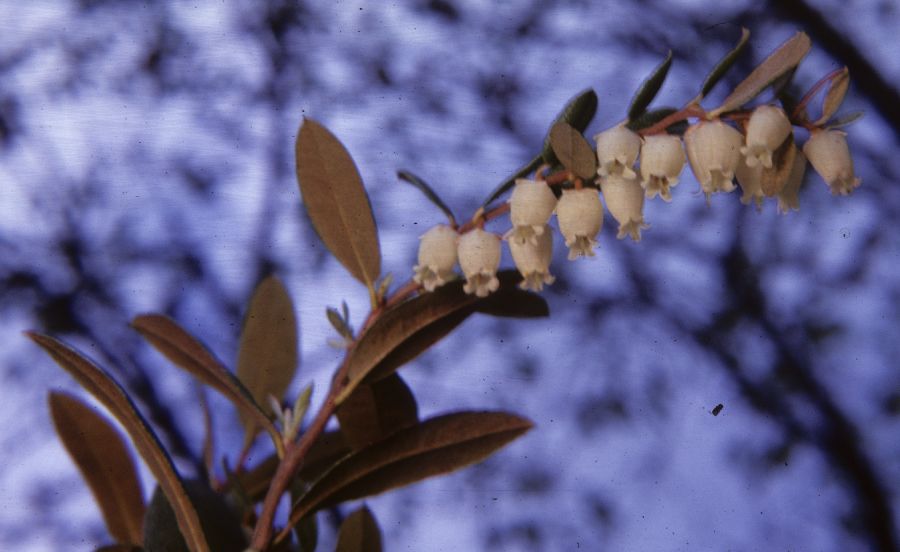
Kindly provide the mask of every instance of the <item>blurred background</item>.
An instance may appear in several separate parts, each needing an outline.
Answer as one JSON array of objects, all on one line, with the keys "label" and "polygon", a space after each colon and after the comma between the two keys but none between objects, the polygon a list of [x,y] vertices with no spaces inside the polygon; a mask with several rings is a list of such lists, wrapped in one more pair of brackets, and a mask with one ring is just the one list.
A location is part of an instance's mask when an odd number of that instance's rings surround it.
[{"label": "blurred background", "polygon": [[[350,150],[366,183],[380,230],[385,269],[400,283],[410,278],[419,235],[444,218],[416,190],[396,180],[396,169],[408,169],[431,183],[460,216],[469,216],[495,185],[538,151],[549,123],[570,97],[591,86],[601,104],[588,136],[621,120],[634,90],[671,47],[676,61],[655,105],[680,105],[694,96],[705,73],[739,38],[741,25],[752,30],[751,48],[704,105],[714,106],[755,64],[798,29],[809,33],[815,47],[794,78],[801,92],[829,71],[848,64],[852,84],[843,112],[864,109],[867,116],[847,130],[861,186],[851,197],[832,197],[819,177],[808,170],[798,212],[780,216],[770,201],[759,211],[739,203],[737,194],[714,196],[709,208],[688,169],[670,204],[648,201],[643,242],[618,241],[609,216],[595,260],[568,263],[559,238],[553,268],[558,281],[544,292],[552,317],[527,321],[475,317],[401,373],[418,396],[422,417],[461,408],[509,409],[535,420],[536,429],[481,465],[367,501],[380,521],[388,550],[900,550],[900,379],[895,365],[900,351],[900,235],[892,226],[900,214],[898,138],[900,134],[900,8],[893,0],[663,1],[610,2],[413,0],[397,2],[151,2],[85,0],[0,4],[0,466],[0,550],[91,550],[107,542],[99,512],[52,430],[45,399],[48,389],[76,390],[75,382],[20,334],[31,327],[66,339],[107,367],[131,391],[187,474],[201,451],[202,423],[195,385],[142,342],[126,324],[147,310],[170,314],[203,339],[221,359],[233,366],[243,308],[256,282],[271,270],[282,276],[294,297],[301,325],[302,361],[292,393],[314,380],[319,401],[342,354],[325,344],[333,335],[324,311],[346,299],[357,326],[367,314],[367,292],[323,249],[302,210],[293,167],[293,141],[303,115],[328,125]],[[242,436],[231,406],[211,393],[219,450],[233,461]],[[320,516],[321,550],[333,545],[336,514]]]}]

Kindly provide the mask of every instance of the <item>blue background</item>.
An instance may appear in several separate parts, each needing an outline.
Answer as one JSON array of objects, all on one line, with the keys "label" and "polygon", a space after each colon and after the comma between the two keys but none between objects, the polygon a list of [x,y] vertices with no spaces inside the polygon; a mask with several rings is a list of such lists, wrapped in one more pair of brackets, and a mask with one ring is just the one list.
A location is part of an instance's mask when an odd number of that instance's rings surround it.
[{"label": "blue background", "polygon": [[[715,196],[708,208],[688,169],[670,204],[648,201],[643,242],[617,241],[610,216],[595,260],[569,263],[559,239],[552,270],[559,280],[545,292],[553,316],[532,322],[474,318],[402,373],[416,393],[423,417],[460,408],[510,409],[534,420],[537,428],[487,462],[459,473],[369,500],[390,550],[889,550],[898,546],[900,381],[896,368],[900,298],[897,185],[900,61],[898,5],[890,1],[669,2],[428,1],[394,2],[1,2],[0,7],[0,425],[0,550],[91,550],[107,541],[98,511],[52,430],[44,399],[49,388],[75,390],[75,383],[20,334],[27,327],[54,333],[94,356],[140,397],[143,410],[164,428],[177,418],[179,430],[161,434],[187,473],[203,439],[196,387],[138,339],[126,324],[136,314],[153,310],[173,315],[232,366],[243,307],[259,276],[275,269],[293,293],[301,325],[302,363],[291,395],[313,380],[320,396],[342,354],[325,344],[333,335],[323,311],[347,300],[355,325],[366,317],[367,294],[323,248],[302,211],[293,168],[293,143],[302,115],[326,124],[351,151],[366,183],[378,222],[385,269],[403,282],[411,275],[418,236],[443,216],[412,188],[396,181],[396,169],[408,169],[428,180],[460,215],[472,213],[494,185],[538,151],[549,122],[572,95],[591,86],[601,104],[588,136],[623,119],[632,92],[671,47],[676,61],[656,104],[680,104],[693,97],[706,71],[736,42],[742,25],[754,32],[749,52],[705,104],[713,107],[743,75],[798,28],[810,34],[815,47],[795,76],[801,92],[826,73],[847,63],[852,84],[843,112],[864,108],[867,116],[847,130],[861,186],[851,197],[835,198],[810,170],[797,212],[782,216],[768,201],[760,212],[739,203],[737,194]],[[212,396],[220,455],[238,448],[241,434],[230,405]],[[322,550],[334,541],[334,516],[321,515]]]}]

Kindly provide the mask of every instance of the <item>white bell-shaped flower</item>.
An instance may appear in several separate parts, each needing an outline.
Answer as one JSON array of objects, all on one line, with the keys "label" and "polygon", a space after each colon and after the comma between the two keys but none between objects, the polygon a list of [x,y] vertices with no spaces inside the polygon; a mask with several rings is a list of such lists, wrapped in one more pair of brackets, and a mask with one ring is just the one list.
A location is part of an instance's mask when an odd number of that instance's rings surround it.
[{"label": "white bell-shaped flower", "polygon": [[649,227],[644,221],[642,212],[644,201],[644,191],[637,180],[630,180],[623,177],[614,175],[601,179],[600,185],[607,208],[619,225],[617,238],[621,239],[628,235],[635,241],[641,241],[641,229]]},{"label": "white bell-shaped flower", "polygon": [[556,204],[556,197],[544,181],[535,181],[524,179],[517,179],[510,198],[510,218],[513,228],[510,239],[522,243],[529,241],[535,245],[550,218]]},{"label": "white bell-shaped flower", "polygon": [[550,285],[555,281],[555,277],[550,274],[549,267],[552,257],[552,229],[547,225],[543,232],[537,235],[537,243],[509,240],[509,245],[513,260],[517,268],[523,277],[523,281],[519,284],[520,288],[535,291],[542,291],[544,284]]},{"label": "white bell-shaped flower", "polygon": [[792,130],[791,124],[783,109],[770,105],[764,105],[756,108],[751,115],[747,126],[745,145],[740,150],[745,157],[745,164],[751,168],[761,164],[765,168],[773,168],[773,152],[788,138]]},{"label": "white bell-shaped flower", "polygon": [[737,181],[741,188],[743,193],[740,199],[741,203],[747,205],[753,202],[756,204],[757,210],[761,209],[762,202],[765,197],[762,187],[762,181],[764,168],[760,163],[750,166],[745,163],[739,163],[736,169],[735,173]]},{"label": "white bell-shaped flower", "polygon": [[433,227],[420,237],[418,256],[418,264],[414,266],[414,281],[422,285],[425,290],[429,292],[455,278],[454,268],[457,260],[457,243],[458,235],[456,231],[449,226],[441,224]]},{"label": "white bell-shaped flower", "polygon": [[678,136],[666,134],[658,134],[645,137],[641,148],[640,161],[641,184],[649,200],[653,198],[658,194],[665,202],[671,202],[670,188],[678,184],[680,174],[685,164],[686,159],[681,140]]},{"label": "white bell-shaped flower", "polygon": [[466,278],[466,282],[463,287],[465,293],[485,297],[499,288],[499,281],[496,274],[501,258],[501,245],[499,236],[479,228],[475,228],[459,237],[457,248],[459,264]]},{"label": "white bell-shaped flower", "polygon": [[711,194],[718,192],[732,192],[735,188],[733,181],[735,169],[741,160],[740,149],[743,143],[743,137],[740,132],[719,120],[703,121],[689,128],[684,137],[687,154],[692,170],[708,199]]},{"label": "white bell-shaped flower", "polygon": [[815,170],[826,182],[834,195],[846,195],[861,184],[861,178],[855,177],[853,164],[846,138],[846,133],[838,130],[813,131],[811,138],[803,145],[803,152],[809,160]]},{"label": "white bell-shaped flower", "polygon": [[597,146],[598,166],[598,174],[602,176],[617,175],[629,179],[636,179],[636,174],[633,168],[641,148],[641,140],[638,134],[622,125],[618,125],[593,136]]},{"label": "white bell-shaped flower", "polygon": [[806,169],[807,160],[805,156],[801,151],[797,151],[791,170],[785,184],[777,194],[778,206],[779,213],[786,213],[792,210],[799,210],[799,194],[805,173]]},{"label": "white bell-shaped flower", "polygon": [[602,228],[603,216],[603,208],[597,190],[592,188],[562,190],[562,194],[556,207],[557,220],[566,245],[569,249],[568,260],[574,260],[581,256],[590,257],[595,255],[593,250],[597,244],[596,237]]}]

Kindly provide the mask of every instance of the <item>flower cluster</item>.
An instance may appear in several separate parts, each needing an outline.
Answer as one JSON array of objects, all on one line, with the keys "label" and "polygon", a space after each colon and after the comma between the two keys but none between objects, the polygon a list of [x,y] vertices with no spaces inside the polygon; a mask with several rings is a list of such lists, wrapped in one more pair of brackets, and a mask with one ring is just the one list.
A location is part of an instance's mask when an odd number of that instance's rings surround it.
[{"label": "flower cluster", "polygon": [[[567,173],[565,182],[576,181],[554,193],[547,179],[516,179],[509,201],[511,228],[504,236],[515,264],[522,275],[521,288],[538,291],[555,280],[550,272],[553,244],[553,230],[549,223],[554,214],[571,260],[593,256],[604,215],[601,195],[610,214],[618,224],[617,237],[639,241],[646,224],[643,214],[645,198],[672,201],[671,188],[677,185],[684,166],[688,163],[706,197],[735,190],[735,178],[742,191],[741,203],[761,205],[766,196],[776,196],[779,211],[798,210],[798,197],[807,159],[836,195],[848,194],[861,183],[855,175],[844,131],[815,129],[801,150],[794,145],[791,121],[780,107],[765,104],[753,110],[740,128],[720,119],[701,120],[689,127],[682,138],[665,132],[643,136],[621,124],[596,134],[597,178],[587,184]],[[497,272],[501,258],[501,237],[477,227],[460,235],[451,226],[437,225],[422,236],[414,278],[428,292],[453,279],[457,261],[466,279],[464,290],[483,298],[498,288]]]},{"label": "flower cluster", "polygon": [[[848,195],[862,182],[855,174],[845,132],[836,129],[852,122],[855,116],[834,117],[850,84],[847,68],[836,69],[819,80],[799,102],[790,102],[790,113],[777,103],[745,107],[775,81],[786,83],[811,46],[807,35],[798,32],[754,70],[719,107],[707,111],[699,103],[730,65],[750,34],[745,30],[740,44],[709,74],[700,94],[680,109],[647,109],[666,76],[671,58],[662,63],[637,91],[625,121],[594,135],[594,148],[582,135],[596,108],[596,94],[591,91],[576,97],[550,131],[540,159],[549,164],[538,167],[533,177],[507,181],[488,201],[512,187],[508,204],[477,213],[470,223],[458,228],[451,213],[442,204],[452,226],[438,225],[422,236],[414,281],[430,292],[452,279],[457,262],[465,277],[464,291],[483,297],[498,289],[497,272],[504,240],[523,279],[520,287],[538,292],[556,280],[550,271],[554,240],[553,217],[568,249],[568,260],[593,256],[604,220],[604,206],[617,225],[617,237],[640,241],[642,230],[649,228],[644,216],[644,203],[657,197],[668,203],[684,169],[688,164],[709,205],[712,194],[729,193],[741,187],[740,201],[760,209],[766,198],[775,198],[779,213],[799,209],[799,195],[808,161],[835,195]],[[484,223],[509,209],[511,227],[502,237],[484,230]],[[819,118],[811,119],[806,108],[822,89],[826,90]],[[810,135],[801,148],[795,142],[795,126]],[[783,84],[774,87],[781,103]]]}]

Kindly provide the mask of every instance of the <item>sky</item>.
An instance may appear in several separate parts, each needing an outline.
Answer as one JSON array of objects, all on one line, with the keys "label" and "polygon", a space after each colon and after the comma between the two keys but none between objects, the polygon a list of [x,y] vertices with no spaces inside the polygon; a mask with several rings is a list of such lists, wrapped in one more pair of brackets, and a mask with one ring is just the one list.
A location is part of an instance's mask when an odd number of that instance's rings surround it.
[{"label": "sky", "polygon": [[[195,386],[129,331],[128,320],[143,312],[165,312],[194,332],[228,365],[234,366],[242,311],[257,280],[274,269],[292,293],[300,322],[302,361],[291,394],[315,381],[317,405],[342,354],[326,344],[335,335],[323,313],[346,300],[354,325],[366,318],[368,295],[325,250],[302,210],[293,167],[293,143],[303,116],[322,122],[346,145],[361,172],[378,225],[385,272],[401,283],[411,277],[418,237],[444,216],[395,174],[405,168],[427,179],[461,218],[470,215],[496,185],[539,150],[549,124],[568,99],[587,87],[596,90],[600,105],[587,137],[621,121],[634,91],[671,48],[675,61],[655,105],[680,105],[692,98],[708,69],[737,41],[742,26],[752,30],[751,49],[703,105],[712,106],[774,48],[800,29],[812,36],[813,50],[794,77],[801,93],[823,75],[847,63],[852,84],[842,112],[864,109],[865,117],[846,129],[861,187],[849,197],[834,197],[809,169],[797,212],[780,216],[770,201],[758,212],[723,193],[707,204],[688,169],[669,203],[648,200],[643,241],[618,240],[608,216],[595,259],[568,263],[558,235],[552,267],[558,281],[544,292],[552,316],[535,321],[475,317],[400,373],[417,395],[421,418],[461,409],[508,409],[536,422],[531,432],[479,466],[367,500],[382,527],[388,550],[883,550],[898,538],[900,384],[895,367],[900,304],[897,234],[886,231],[899,212],[897,90],[883,85],[900,81],[899,10],[892,2],[634,2],[409,2],[84,2],[0,3],[0,375],[3,383],[0,491],[0,549],[89,551],[109,541],[87,490],[54,434],[45,403],[48,389],[77,391],[76,384],[21,335],[31,327],[59,336],[92,355],[132,390],[140,390],[150,417],[169,412],[178,422],[181,435],[163,434],[180,467],[188,472],[203,438]],[[242,434],[228,403],[211,396],[220,451],[233,458]],[[322,514],[321,550],[333,546],[335,526]],[[154,486],[148,471],[141,471],[147,497]],[[508,219],[487,226],[504,233]]]}]

